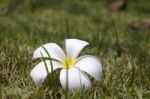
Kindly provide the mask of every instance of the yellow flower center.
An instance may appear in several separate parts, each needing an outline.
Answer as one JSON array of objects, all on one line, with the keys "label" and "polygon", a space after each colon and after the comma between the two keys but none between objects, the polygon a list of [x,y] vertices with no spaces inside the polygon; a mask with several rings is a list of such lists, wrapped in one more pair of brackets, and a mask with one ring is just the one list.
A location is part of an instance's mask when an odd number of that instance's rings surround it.
[{"label": "yellow flower center", "polygon": [[73,58],[69,56],[70,57],[67,57],[64,61],[63,59],[62,63],[64,67],[64,68],[68,69],[72,67],[72,66],[75,62],[75,58],[74,60]]}]

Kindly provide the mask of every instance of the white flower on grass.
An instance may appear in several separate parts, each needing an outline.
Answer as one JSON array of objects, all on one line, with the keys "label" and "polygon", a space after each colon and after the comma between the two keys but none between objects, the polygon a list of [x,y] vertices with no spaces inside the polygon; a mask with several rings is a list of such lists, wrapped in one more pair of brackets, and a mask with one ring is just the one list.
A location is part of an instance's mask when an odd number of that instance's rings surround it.
[{"label": "white flower on grass", "polygon": [[[96,80],[100,80],[100,77],[102,73],[102,67],[100,61],[95,57],[90,55],[86,55],[79,57],[78,56],[80,52],[83,48],[89,44],[88,42],[76,39],[67,39],[65,40],[66,50],[66,55],[64,52],[56,43],[49,43],[42,46],[36,49],[33,55],[33,59],[38,58],[45,57],[49,57],[49,56],[50,55],[53,60],[51,62],[52,62],[52,66],[51,65],[50,60],[46,60],[41,62],[34,67],[31,72],[30,75],[32,79],[37,86],[41,86],[47,76],[47,71],[45,65],[46,63],[49,73],[51,72],[51,68],[53,66],[53,71],[60,68],[62,69],[60,72],[60,82],[62,86],[64,89],[68,88],[68,90],[72,90],[84,87],[86,89],[90,88],[91,87],[91,83],[86,73],[90,75],[96,79]],[[48,55],[47,53],[48,52],[50,54]],[[46,52],[46,49],[48,51]],[[67,73],[68,75],[65,74]],[[67,79],[69,80],[66,80]],[[67,81],[69,82],[66,82]]]}]

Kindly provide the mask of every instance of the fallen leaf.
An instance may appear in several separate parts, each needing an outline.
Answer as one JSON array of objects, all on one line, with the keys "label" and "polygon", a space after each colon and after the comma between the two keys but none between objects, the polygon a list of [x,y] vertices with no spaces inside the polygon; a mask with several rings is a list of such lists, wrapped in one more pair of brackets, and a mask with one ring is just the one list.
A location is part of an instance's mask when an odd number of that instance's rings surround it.
[{"label": "fallen leaf", "polygon": [[146,20],[137,21],[133,22],[130,26],[135,29],[150,29],[150,19],[144,19]]},{"label": "fallen leaf", "polygon": [[126,3],[124,0],[119,0],[115,2],[113,2],[110,6],[111,10],[115,11],[119,11],[125,9],[127,4]]}]

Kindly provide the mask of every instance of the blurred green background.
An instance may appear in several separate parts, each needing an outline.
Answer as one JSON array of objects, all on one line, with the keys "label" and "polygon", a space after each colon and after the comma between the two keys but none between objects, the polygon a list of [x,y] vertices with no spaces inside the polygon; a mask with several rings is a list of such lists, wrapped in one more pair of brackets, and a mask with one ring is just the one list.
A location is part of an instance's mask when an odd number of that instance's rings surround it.
[{"label": "blurred green background", "polygon": [[113,4],[119,1],[113,0],[0,0],[0,85],[1,91],[0,95],[2,99],[11,98],[17,99],[18,98],[46,98],[53,97],[54,99],[61,98],[63,99],[65,96],[65,92],[61,87],[58,79],[58,85],[56,85],[56,90],[47,89],[47,87],[41,88],[36,88],[33,83],[29,75],[30,72],[36,63],[32,61],[32,55],[35,49],[40,46],[46,43],[51,42],[55,42],[64,47],[64,40],[67,38],[75,38],[85,40],[91,44],[80,54],[91,54],[96,56],[100,58],[102,62],[103,66],[103,75],[101,81],[96,81],[92,79],[93,84],[92,89],[85,92],[81,94],[81,93],[77,91],[69,94],[69,98],[74,99],[79,99],[77,98],[86,99],[107,99],[112,98],[131,99],[135,98],[144,99],[149,99],[150,97],[150,26],[150,0],[129,0],[121,1],[123,3],[118,5]]}]

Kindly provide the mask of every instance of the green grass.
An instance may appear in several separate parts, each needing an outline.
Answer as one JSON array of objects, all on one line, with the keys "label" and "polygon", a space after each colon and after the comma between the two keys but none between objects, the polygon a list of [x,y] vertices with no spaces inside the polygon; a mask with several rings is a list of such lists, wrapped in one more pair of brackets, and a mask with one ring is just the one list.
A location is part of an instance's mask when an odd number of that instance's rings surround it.
[{"label": "green grass", "polygon": [[[32,55],[35,49],[40,46],[46,43],[51,42],[55,42],[59,44],[64,48],[64,40],[67,38],[76,38],[88,41],[90,44],[80,55],[89,54],[94,55],[100,58],[102,62],[103,68],[103,73],[102,77],[100,81],[96,81],[92,78],[92,88],[84,92],[77,91],[69,94],[69,99],[79,99],[77,98],[86,99],[110,99],[149,99],[150,97],[150,30],[140,30],[132,29],[129,25],[134,21],[139,20],[146,19],[150,18],[149,10],[150,4],[149,0],[127,0],[128,7],[124,10],[119,12],[114,12],[109,9],[110,0],[105,1],[95,0],[73,0],[72,2],[68,0],[4,0],[0,0],[0,70],[0,95],[2,99],[9,98],[25,98],[23,99],[29,98],[33,99],[42,98],[46,98],[53,97],[54,99],[61,98],[65,98],[65,91],[60,87],[59,79],[55,81],[53,88],[49,88],[48,86],[44,86],[41,88],[37,88],[34,84],[29,75],[30,72],[37,62],[32,60]],[[59,76],[59,71],[56,71],[56,80]],[[47,85],[54,82],[45,82],[45,85]]]}]

